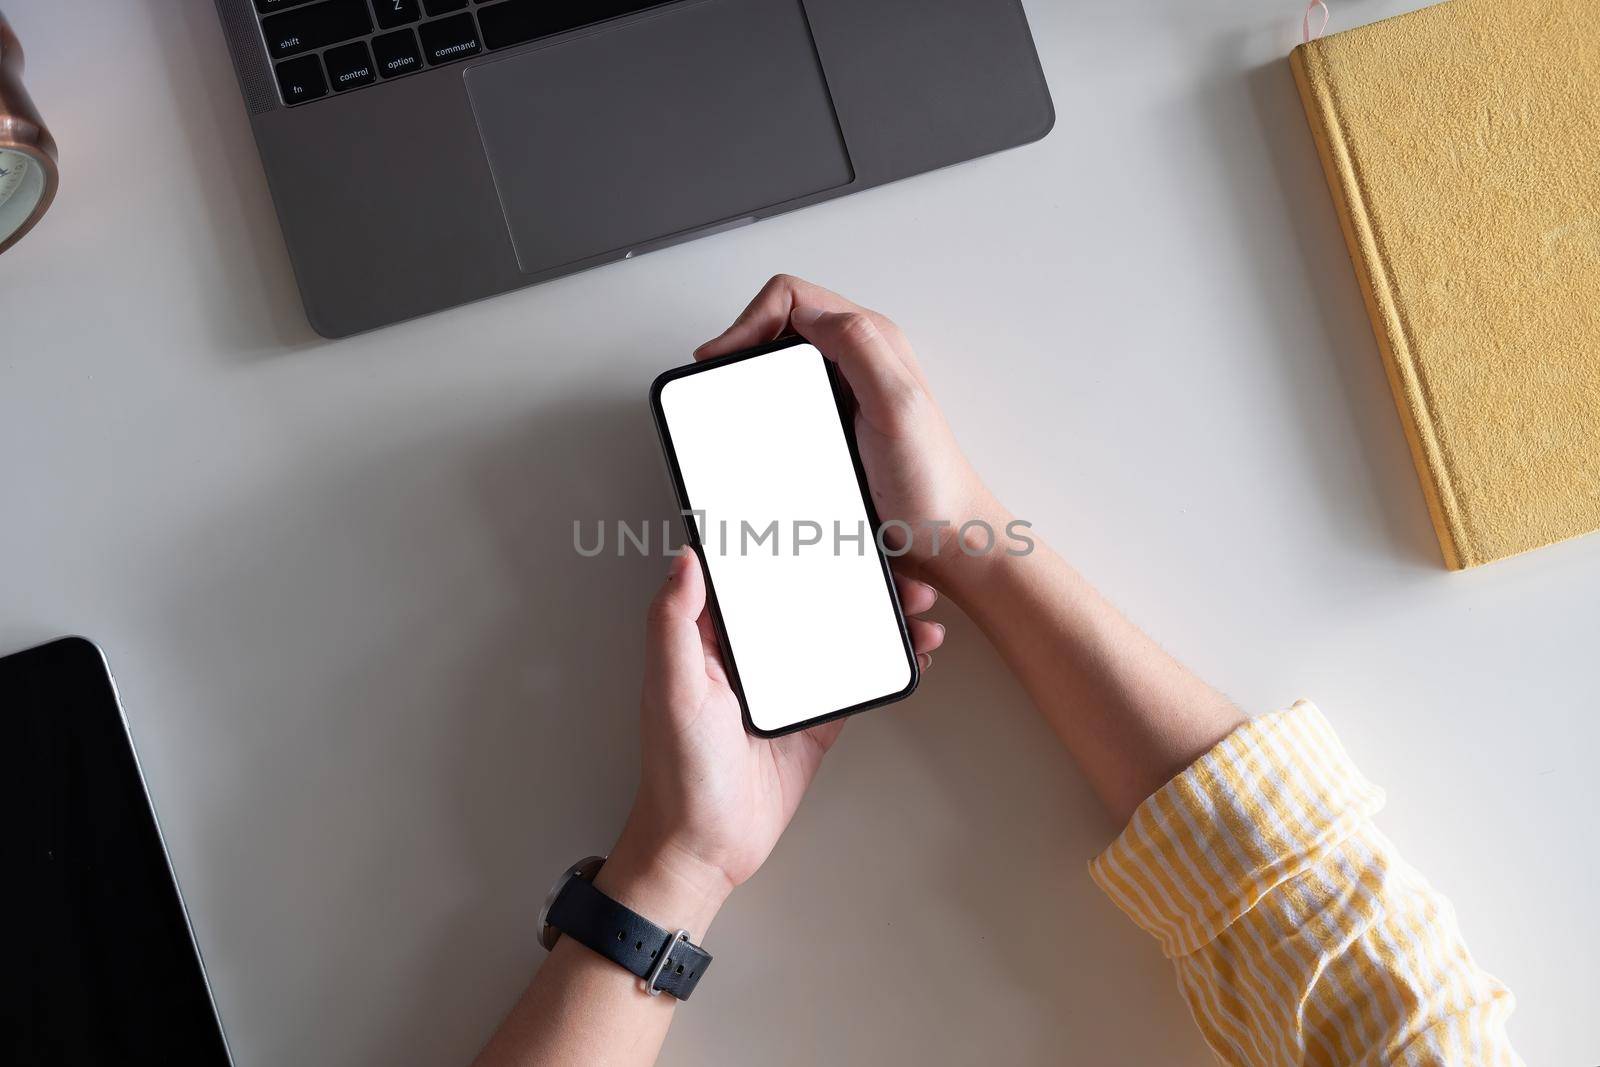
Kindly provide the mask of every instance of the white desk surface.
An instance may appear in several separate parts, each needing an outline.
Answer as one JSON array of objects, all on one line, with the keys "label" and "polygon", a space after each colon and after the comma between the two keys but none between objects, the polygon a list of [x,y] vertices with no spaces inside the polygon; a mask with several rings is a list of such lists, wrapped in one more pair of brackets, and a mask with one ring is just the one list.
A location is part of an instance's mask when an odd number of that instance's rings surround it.
[{"label": "white desk surface", "polygon": [[[1041,144],[349,341],[324,343],[306,328],[218,22],[209,0],[11,0],[5,5],[30,54],[28,83],[62,145],[64,181],[53,213],[0,264],[0,648],[82,631],[110,656],[240,1065],[444,1064],[468,1059],[540,961],[533,916],[551,879],[568,860],[607,847],[630,802],[643,608],[664,569],[656,560],[575,557],[571,522],[672,512],[643,397],[650,377],[719,330],[772,272],[800,272],[894,315],[908,330],[965,445],[997,490],[1171,650],[1254,712],[1316,698],[1368,774],[1390,791],[1381,824],[1456,905],[1476,956],[1520,995],[1512,1033],[1531,1064],[1600,1062],[1596,817],[1598,536],[1462,575],[1444,571],[1286,62],[1300,19],[1291,0],[1027,5],[1061,118]],[[706,940],[719,967],[668,1038],[664,1064],[1209,1063],[1158,949],[1093,889],[1084,864],[1114,830],[979,634],[953,619],[950,642],[915,700],[854,722],[767,869],[733,899]],[[1420,6],[1413,0],[1335,0],[1341,26]]]}]

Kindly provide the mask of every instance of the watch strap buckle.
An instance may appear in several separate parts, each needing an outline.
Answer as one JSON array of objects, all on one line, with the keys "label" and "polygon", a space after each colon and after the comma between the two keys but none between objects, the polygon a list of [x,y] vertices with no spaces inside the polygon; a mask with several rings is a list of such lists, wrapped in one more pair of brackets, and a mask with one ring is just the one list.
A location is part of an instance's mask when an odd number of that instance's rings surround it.
[{"label": "watch strap buckle", "polygon": [[687,943],[691,941],[689,933],[686,929],[678,929],[663,942],[655,962],[646,979],[645,992],[652,997],[660,996],[663,990],[658,987],[658,981],[668,966],[672,951],[679,942]]}]

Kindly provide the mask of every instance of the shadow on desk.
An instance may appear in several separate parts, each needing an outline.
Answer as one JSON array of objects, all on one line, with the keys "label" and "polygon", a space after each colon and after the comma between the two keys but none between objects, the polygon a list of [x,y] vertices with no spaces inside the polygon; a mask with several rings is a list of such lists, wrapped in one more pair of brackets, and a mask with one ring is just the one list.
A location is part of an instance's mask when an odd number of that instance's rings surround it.
[{"label": "shadow on desk", "polygon": [[152,28],[147,38],[165,51],[163,66],[169,79],[170,97],[158,105],[170,108],[188,144],[204,202],[195,205],[198,225],[175,235],[193,242],[187,261],[195,267],[194,287],[210,294],[208,325],[214,349],[238,358],[255,358],[323,343],[309,327],[302,307],[214,0],[160,0],[146,4]]},{"label": "shadow on desk", "polygon": [[1234,230],[1256,270],[1259,289],[1269,295],[1278,361],[1275,366],[1284,402],[1297,412],[1305,435],[1305,469],[1322,484],[1328,525],[1399,569],[1436,573],[1443,565],[1371,327],[1287,58],[1239,71],[1235,53],[1246,49],[1243,41],[1222,47],[1224,68],[1235,72],[1208,87],[1200,106],[1233,202]]}]

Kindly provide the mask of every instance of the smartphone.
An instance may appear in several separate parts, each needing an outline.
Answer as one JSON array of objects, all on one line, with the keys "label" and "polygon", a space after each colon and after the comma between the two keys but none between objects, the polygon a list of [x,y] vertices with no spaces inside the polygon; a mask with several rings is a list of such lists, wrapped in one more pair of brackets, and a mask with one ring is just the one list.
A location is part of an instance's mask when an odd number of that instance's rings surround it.
[{"label": "smartphone", "polygon": [[849,393],[833,364],[802,338],[784,338],[756,349],[671,370],[657,378],[651,390],[651,406],[685,525],[687,540],[701,561],[724,660],[750,733],[771,738],[902,699],[914,692],[920,675],[853,434]]},{"label": "smartphone", "polygon": [[0,1062],[22,1064],[91,1063],[167,1063],[228,1065],[232,1060],[105,658],[97,647],[83,638],[66,638],[0,659],[0,725],[4,731],[8,770],[0,779],[0,836],[6,843],[5,971],[0,988]]}]

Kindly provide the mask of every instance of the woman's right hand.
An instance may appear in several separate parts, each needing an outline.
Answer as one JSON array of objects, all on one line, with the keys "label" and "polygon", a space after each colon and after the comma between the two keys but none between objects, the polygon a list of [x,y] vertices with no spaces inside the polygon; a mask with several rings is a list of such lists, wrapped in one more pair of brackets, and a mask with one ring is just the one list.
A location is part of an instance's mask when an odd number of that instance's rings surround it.
[{"label": "woman's right hand", "polygon": [[[729,329],[694,352],[697,361],[720,357],[770,341],[791,329],[807,339],[839,367],[857,401],[856,438],[880,522],[903,522],[910,528],[910,547],[897,562],[897,568],[939,586],[948,566],[964,555],[958,532],[969,520],[982,520],[994,531],[994,545],[1006,545],[1005,515],[961,451],[950,428],[934,400],[904,333],[885,316],[857,305],[832,292],[792,276],[778,275],[768,282]],[[885,543],[898,552],[900,527],[886,529]]]}]

